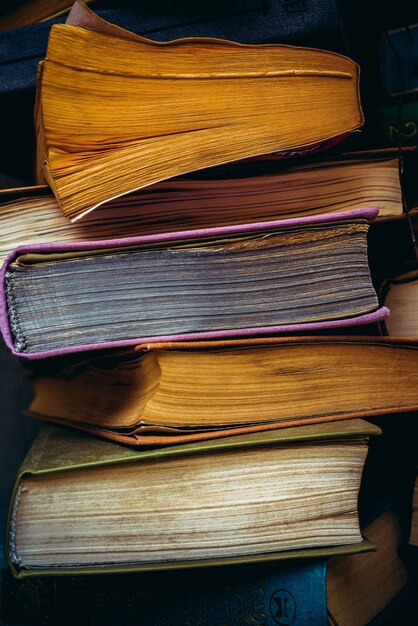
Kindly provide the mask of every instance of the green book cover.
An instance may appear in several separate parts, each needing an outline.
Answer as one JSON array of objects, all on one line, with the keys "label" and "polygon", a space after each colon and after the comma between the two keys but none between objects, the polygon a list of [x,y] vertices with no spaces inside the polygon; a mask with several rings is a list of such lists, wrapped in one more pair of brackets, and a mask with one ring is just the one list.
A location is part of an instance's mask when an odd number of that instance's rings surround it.
[{"label": "green book cover", "polygon": [[384,148],[397,147],[399,142],[401,146],[418,146],[418,101],[403,104],[399,111],[399,106],[396,104],[389,106],[378,108],[370,112],[367,117],[365,130],[369,139],[372,143],[374,147],[380,147]]},{"label": "green book cover", "polygon": [[[221,451],[262,446],[291,446],[297,444],[306,444],[323,441],[367,438],[372,435],[380,434],[380,429],[372,424],[359,419],[354,419],[250,434],[162,448],[145,449],[141,450],[130,448],[57,426],[45,426],[39,434],[20,469],[16,481],[9,512],[6,533],[6,553],[10,568],[16,576],[39,575],[52,573],[49,569],[31,571],[17,568],[13,557],[15,525],[14,518],[16,510],[17,496],[22,480],[30,476],[72,472],[76,470],[100,466],[119,465],[121,469],[128,464],[144,464],[148,461],[162,460],[178,456],[215,453]],[[80,567],[67,567],[53,573],[63,574],[86,573],[109,571],[140,571],[150,569],[188,568],[197,566],[274,560],[290,558],[320,557],[373,549],[368,542],[354,545],[295,550],[251,556],[181,562],[138,565],[128,565],[120,567]]]}]

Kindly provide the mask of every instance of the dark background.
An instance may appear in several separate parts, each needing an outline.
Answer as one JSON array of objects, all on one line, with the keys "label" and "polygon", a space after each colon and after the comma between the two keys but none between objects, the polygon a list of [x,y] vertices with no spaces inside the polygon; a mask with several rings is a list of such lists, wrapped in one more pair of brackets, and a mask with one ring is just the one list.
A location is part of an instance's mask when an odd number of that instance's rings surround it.
[{"label": "dark background", "polygon": [[31,420],[22,417],[21,413],[27,406],[32,394],[32,387],[23,367],[9,352],[0,338],[0,396],[1,400],[0,435],[0,507],[7,507],[10,494],[17,470],[30,446],[36,432],[37,424]]}]

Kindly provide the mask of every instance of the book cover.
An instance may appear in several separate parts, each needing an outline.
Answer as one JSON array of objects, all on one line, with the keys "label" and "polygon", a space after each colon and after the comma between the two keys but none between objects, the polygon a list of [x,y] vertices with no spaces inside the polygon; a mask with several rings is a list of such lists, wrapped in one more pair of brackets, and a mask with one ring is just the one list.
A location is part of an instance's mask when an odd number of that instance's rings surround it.
[{"label": "book cover", "polygon": [[[192,241],[198,251],[199,241],[212,241],[216,243],[218,239],[249,234],[254,235],[293,228],[337,224],[343,220],[373,220],[377,215],[377,209],[369,208],[319,216],[312,216],[269,222],[160,234],[109,241],[37,245],[18,248],[4,263],[1,274],[3,289],[0,297],[2,306],[1,317],[2,332],[6,343],[13,353],[25,358],[31,359],[93,349],[125,346],[148,342],[225,338],[231,336],[248,336],[290,332],[299,332],[372,323],[384,318],[389,314],[385,307],[378,308],[377,301],[371,282],[364,245],[358,246],[364,269],[364,279],[361,284],[366,303],[361,310],[357,302],[356,312],[348,313],[346,307],[343,314],[328,313],[322,317],[314,317],[295,323],[288,323],[264,325],[258,321],[257,327],[247,327],[241,322],[238,328],[221,328],[217,323],[217,328],[193,329],[173,331],[174,325],[170,326],[170,334],[151,334],[120,339],[112,337],[103,341],[96,339],[94,343],[77,341],[75,345],[58,345],[46,350],[43,346],[39,349],[25,350],[25,341],[15,340],[22,335],[21,320],[14,315],[16,299],[15,293],[10,284],[10,267],[13,259],[25,260],[25,264],[39,261],[46,254],[52,255],[50,259],[57,258],[83,257],[87,251],[102,251],[116,249],[122,246],[126,248],[153,246],[158,250],[158,246],[163,243],[169,245],[178,242]],[[307,256],[302,256],[303,266],[298,270],[304,275]],[[351,281],[357,280],[354,271],[348,276]],[[122,325],[119,332],[124,333],[126,328]],[[299,254],[303,253],[300,245]],[[171,253],[168,258],[174,258]],[[185,326],[179,325],[179,329]]]},{"label": "book cover", "polygon": [[[84,472],[99,471],[101,476],[113,469],[123,468],[124,482],[132,469],[137,475],[135,486],[140,488],[153,464],[158,470],[171,472],[171,465],[173,461],[187,464],[189,460],[200,474],[206,464],[214,464],[218,468],[216,480],[218,499],[223,490],[220,484],[220,454],[227,464],[231,461],[240,463],[244,452],[264,456],[263,473],[266,467],[268,449],[274,453],[292,455],[301,445],[305,449],[299,461],[305,462],[311,446],[312,452],[317,445],[320,455],[332,450],[322,446],[331,441],[339,442],[338,448],[340,456],[346,444],[346,454],[356,454],[354,447],[360,444],[362,461],[358,458],[359,472],[364,461],[364,446],[368,437],[380,433],[380,429],[361,420],[350,420],[345,422],[324,424],[231,437],[223,439],[140,451],[56,427],[44,427],[18,473],[9,511],[6,551],[9,565],[16,576],[22,577],[52,573],[57,570],[62,574],[114,571],[123,572],[153,569],[200,567],[205,565],[232,564],[261,561],[273,561],[291,558],[316,557],[333,554],[341,554],[370,549],[370,543],[359,543],[356,530],[350,541],[336,540],[337,526],[347,527],[348,518],[346,513],[340,518],[334,513],[332,537],[322,537],[318,545],[310,545],[309,549],[298,549],[296,544],[292,550],[279,550],[259,549],[249,546],[241,556],[226,555],[215,557],[216,549],[210,558],[192,558],[188,549],[186,559],[161,561],[160,549],[152,558],[154,562],[127,562],[128,556],[124,553],[123,562],[96,566],[92,563],[88,566],[74,563],[70,566],[31,568],[24,567],[19,551],[20,531],[27,532],[27,527],[21,527],[18,517],[23,495],[22,489],[28,480],[58,480],[57,486],[67,479],[82,480]],[[151,490],[150,495],[153,509],[153,528],[159,519],[164,525],[164,510],[157,516],[155,509],[159,496]],[[180,542],[185,531],[183,525],[195,506],[188,509],[188,491],[182,488],[183,507],[190,512],[183,518]],[[188,472],[185,465],[178,475],[179,489]],[[251,487],[251,500],[254,506],[258,490],[255,482]],[[146,526],[141,525],[141,551],[146,541]],[[270,508],[264,503],[264,524],[270,517]],[[244,510],[242,504],[233,516],[240,520]],[[174,540],[176,524],[174,520],[170,525],[172,538],[170,546]],[[148,501],[141,498],[140,516],[144,511]],[[358,490],[358,475],[350,489]],[[246,485],[246,473],[241,471],[240,480]],[[206,545],[209,540],[209,528],[204,533]],[[214,511],[209,514],[211,533]],[[197,477],[201,494],[204,483]],[[308,497],[311,486],[304,494],[304,503]],[[316,523],[312,522],[309,532],[310,536]],[[117,524],[113,527],[119,531],[121,525]],[[165,491],[164,501],[167,502],[168,495]],[[131,502],[129,515],[133,515]],[[193,533],[189,540],[194,544]],[[193,483],[188,480],[188,490]],[[301,476],[309,474],[305,469]],[[329,491],[329,481],[327,477],[326,484]],[[355,516],[351,519],[356,527]],[[110,551],[112,543],[111,539],[108,545]],[[33,548],[33,537],[29,542]],[[222,485],[228,489],[228,482]],[[164,533],[159,536],[164,541]],[[217,547],[220,540],[220,535],[217,539]],[[139,475],[143,479],[138,482]],[[235,544],[235,536],[231,538]],[[158,489],[163,488],[163,482]],[[315,479],[321,481],[320,476]]]},{"label": "book cover", "polygon": [[123,443],[140,446],[173,444],[265,430],[359,417],[363,418],[407,412],[418,408],[416,393],[418,366],[418,342],[413,340],[399,340],[387,337],[343,336],[272,337],[235,340],[145,344],[132,349],[55,360],[51,363],[45,360],[34,363],[31,371],[35,394],[27,412],[29,416],[81,429]]},{"label": "book cover", "polygon": [[311,624],[327,626],[326,599],[326,559],[313,559],[282,563],[256,564],[226,568],[217,567],[212,569],[170,572],[64,577],[38,577],[16,580],[6,571],[2,571],[2,591],[1,616],[6,624],[24,626],[83,626],[131,626],[136,623],[151,626],[289,626],[304,626]]}]

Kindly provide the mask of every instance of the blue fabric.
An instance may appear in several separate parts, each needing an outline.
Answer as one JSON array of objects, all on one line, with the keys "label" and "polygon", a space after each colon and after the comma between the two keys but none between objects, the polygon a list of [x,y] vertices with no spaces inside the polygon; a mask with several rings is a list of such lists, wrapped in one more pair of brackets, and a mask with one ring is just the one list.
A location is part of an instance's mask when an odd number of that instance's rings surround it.
[{"label": "blue fabric", "polygon": [[407,93],[418,90],[418,24],[415,25],[387,32],[382,36],[380,48],[381,76],[384,85],[389,94],[398,94],[402,92]]},{"label": "blue fabric", "polygon": [[121,574],[101,576],[38,577],[16,580],[7,572],[3,572],[3,597],[2,616],[6,623],[35,626],[116,626],[134,626],[142,624],[148,626],[327,626],[326,597],[326,562],[321,559],[241,566],[220,567],[185,571],[155,572],[144,574]]},{"label": "blue fabric", "polygon": [[[95,12],[101,17],[124,28],[158,41],[165,41],[187,36],[205,36],[222,38],[247,43],[262,43],[273,42],[296,43],[300,41],[307,45],[336,49],[342,48],[335,0],[271,0],[231,0],[227,3],[222,0],[213,0],[208,3],[187,0],[179,3],[162,0],[143,0],[137,8],[99,9]],[[0,33],[0,93],[35,87],[37,63],[45,56],[51,24],[64,22],[66,17],[62,16],[49,21]]]}]

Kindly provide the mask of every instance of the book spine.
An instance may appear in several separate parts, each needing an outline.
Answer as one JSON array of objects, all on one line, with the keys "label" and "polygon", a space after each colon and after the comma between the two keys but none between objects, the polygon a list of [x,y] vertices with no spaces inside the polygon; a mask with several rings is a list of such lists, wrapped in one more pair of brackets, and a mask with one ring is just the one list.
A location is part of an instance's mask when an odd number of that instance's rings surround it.
[{"label": "book spine", "polygon": [[10,272],[6,272],[5,277],[5,291],[8,314],[10,328],[14,339],[14,348],[18,351],[24,351],[26,348],[26,340],[23,332],[21,326],[17,310],[17,305],[14,292],[12,275]]}]

